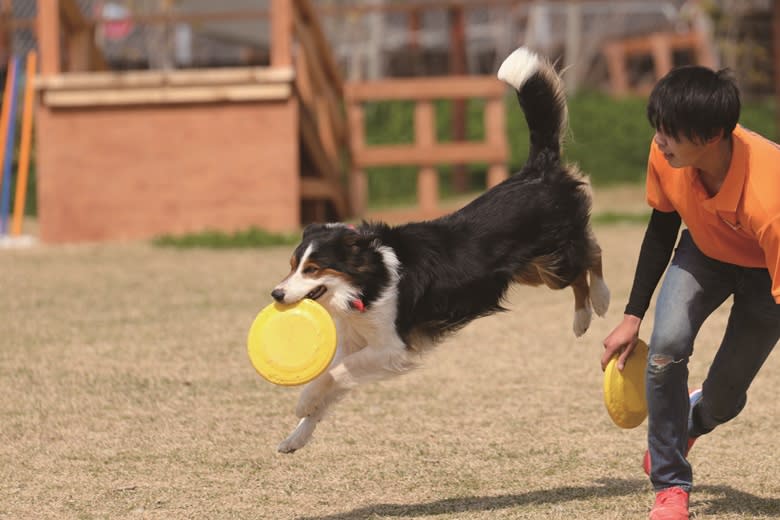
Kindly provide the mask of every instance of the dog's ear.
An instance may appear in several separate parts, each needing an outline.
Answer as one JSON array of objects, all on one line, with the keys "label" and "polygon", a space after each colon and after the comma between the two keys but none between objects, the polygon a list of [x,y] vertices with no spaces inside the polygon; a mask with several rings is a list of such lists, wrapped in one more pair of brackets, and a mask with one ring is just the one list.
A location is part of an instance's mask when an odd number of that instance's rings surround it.
[{"label": "dog's ear", "polygon": [[364,229],[355,229],[353,232],[345,234],[343,238],[345,245],[352,250],[353,254],[363,250],[368,250],[371,246],[372,242],[376,239],[376,234]]},{"label": "dog's ear", "polygon": [[328,224],[318,223],[311,223],[306,226],[303,230],[302,237],[304,239],[318,232],[325,230]]}]

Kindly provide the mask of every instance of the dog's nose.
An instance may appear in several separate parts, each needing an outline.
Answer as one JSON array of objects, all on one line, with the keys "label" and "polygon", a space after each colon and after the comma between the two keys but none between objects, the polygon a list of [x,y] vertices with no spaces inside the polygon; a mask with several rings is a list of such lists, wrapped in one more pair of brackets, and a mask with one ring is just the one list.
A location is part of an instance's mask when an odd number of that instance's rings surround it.
[{"label": "dog's nose", "polygon": [[285,296],[285,292],[282,290],[277,288],[273,290],[271,294],[272,298],[278,302],[282,302],[283,301]]}]

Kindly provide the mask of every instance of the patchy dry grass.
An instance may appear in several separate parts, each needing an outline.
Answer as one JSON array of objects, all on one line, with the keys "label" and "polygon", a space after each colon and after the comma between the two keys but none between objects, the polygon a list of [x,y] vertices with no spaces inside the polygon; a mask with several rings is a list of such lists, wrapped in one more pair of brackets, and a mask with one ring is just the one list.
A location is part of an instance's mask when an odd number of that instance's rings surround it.
[{"label": "patchy dry grass", "polygon": [[[0,250],[0,518],[288,519],[325,520],[392,519],[645,519],[653,493],[640,468],[646,426],[621,431],[611,423],[601,401],[601,341],[622,315],[643,230],[641,224],[598,226],[596,231],[605,251],[605,272],[614,296],[607,320],[597,320],[584,338],[575,339],[570,331],[573,305],[570,293],[520,287],[510,295],[511,312],[477,321],[430,355],[424,367],[405,377],[360,388],[332,410],[308,447],[290,456],[274,450],[296,422],[292,413],[298,390],[273,386],[255,374],[245,352],[245,337],[255,313],[268,302],[271,286],[287,271],[289,247],[255,251],[176,251],[143,244],[96,245]],[[691,502],[695,518],[739,519],[780,517],[780,482],[776,444],[779,421],[776,395],[780,380],[780,358],[775,354],[756,380],[743,415],[698,443],[692,453],[697,486]],[[725,322],[725,308],[704,324],[690,368],[692,385],[702,381]]]}]

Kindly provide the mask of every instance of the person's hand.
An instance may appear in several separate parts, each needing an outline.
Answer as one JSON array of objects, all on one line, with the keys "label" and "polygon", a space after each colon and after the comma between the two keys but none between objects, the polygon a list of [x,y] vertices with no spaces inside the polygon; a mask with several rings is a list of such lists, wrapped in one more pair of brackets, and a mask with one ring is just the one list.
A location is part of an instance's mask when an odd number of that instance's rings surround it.
[{"label": "person's hand", "polygon": [[605,339],[603,343],[605,349],[601,359],[601,364],[602,372],[606,367],[610,360],[615,354],[619,353],[619,357],[617,363],[618,370],[622,371],[626,360],[633,351],[637,341],[641,323],[641,319],[635,316],[626,314],[621,322]]}]

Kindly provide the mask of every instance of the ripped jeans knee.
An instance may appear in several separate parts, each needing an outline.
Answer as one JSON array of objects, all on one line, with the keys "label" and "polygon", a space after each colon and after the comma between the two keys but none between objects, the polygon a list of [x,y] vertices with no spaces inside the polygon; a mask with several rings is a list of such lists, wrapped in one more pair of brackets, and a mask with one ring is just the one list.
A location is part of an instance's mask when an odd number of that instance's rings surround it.
[{"label": "ripped jeans knee", "polygon": [[685,364],[688,360],[688,356],[681,356],[677,359],[672,355],[661,353],[650,353],[648,361],[648,369],[655,372],[661,372],[669,369],[672,365],[679,364]]}]

